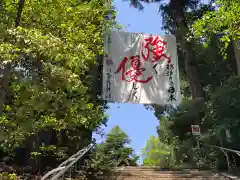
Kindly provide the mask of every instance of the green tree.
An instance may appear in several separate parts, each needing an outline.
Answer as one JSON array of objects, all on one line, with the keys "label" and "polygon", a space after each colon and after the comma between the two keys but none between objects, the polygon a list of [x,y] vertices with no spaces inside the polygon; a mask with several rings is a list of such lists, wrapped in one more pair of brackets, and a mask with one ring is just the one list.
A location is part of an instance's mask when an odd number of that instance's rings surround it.
[{"label": "green tree", "polygon": [[[128,147],[131,141],[125,132],[123,132],[121,128],[118,126],[116,126],[112,128],[112,129],[107,135],[105,143],[99,145],[99,157],[101,157],[102,156],[103,160],[101,161],[105,162],[103,163],[108,162],[114,166],[118,166],[121,162],[126,163],[130,165],[136,165],[137,163],[138,157],[134,154],[134,150],[130,147]],[[100,154],[103,154],[103,157],[102,155]]]},{"label": "green tree", "polygon": [[161,166],[159,167],[167,168],[171,166],[170,161],[171,156],[173,156],[172,152],[170,147],[159,140],[159,137],[151,136],[148,140],[145,146],[142,150],[143,162],[143,166]]},{"label": "green tree", "polygon": [[[207,108],[203,123],[203,127],[207,127],[208,131],[204,133],[202,141],[206,143],[227,147],[234,149],[239,149],[238,142],[239,136],[236,132],[236,128],[239,128],[239,123],[237,119],[238,115],[238,111],[236,109],[238,106],[239,96],[235,89],[237,84],[239,84],[238,79],[235,75],[239,76],[240,68],[239,63],[240,61],[238,41],[239,43],[239,30],[240,28],[239,23],[240,1],[227,1],[218,0],[216,2],[215,9],[204,13],[203,17],[197,20],[193,25],[194,34],[197,41],[203,41],[206,46],[212,46],[211,42],[215,39],[219,40],[218,47],[219,51],[223,58],[228,60],[226,64],[232,64],[236,68],[231,68],[233,72],[230,76],[219,71],[223,79],[221,85],[215,88],[214,91],[209,92],[210,99],[207,103]],[[214,154],[216,160],[217,158],[217,166],[226,168],[226,164],[224,158],[222,158],[220,153]],[[230,159],[239,165],[238,157],[234,154],[229,154],[231,158]],[[217,64],[219,62],[219,58],[215,58],[213,63]],[[219,70],[223,70],[222,66]],[[226,107],[222,105],[226,103]]]},{"label": "green tree", "polygon": [[[160,4],[160,8],[163,18],[163,27],[166,33],[170,33],[175,35],[179,44],[178,51],[181,78],[182,78],[181,89],[184,99],[181,105],[176,109],[172,109],[161,107],[154,105],[152,106],[161,124],[158,128],[159,137],[161,142],[173,147],[176,156],[176,160],[181,163],[189,163],[193,166],[196,165],[199,167],[206,166],[216,168],[216,162],[226,165],[222,152],[205,148],[199,149],[194,138],[191,134],[191,124],[200,124],[202,133],[201,140],[206,143],[229,146],[229,142],[222,143],[228,139],[238,139],[238,135],[234,134],[236,130],[229,130],[234,126],[238,127],[238,121],[230,115],[228,117],[227,113],[238,114],[237,112],[233,113],[236,109],[238,101],[233,82],[238,83],[235,77],[237,70],[238,59],[233,56],[237,46],[232,46],[232,44],[237,42],[237,38],[239,38],[239,1],[217,1],[218,9],[214,8],[211,4],[203,5],[197,0],[186,0],[178,1],[172,0],[164,4]],[[144,8],[140,2],[161,2],[160,0],[152,1],[144,1],[130,0],[133,6],[140,9]],[[234,104],[231,110],[215,102],[222,102]],[[226,120],[219,120],[224,112]],[[204,97],[205,101],[201,101],[198,97]],[[167,110],[169,117],[163,115]],[[232,157],[233,162],[238,158]],[[231,91],[231,95],[225,93]],[[233,102],[233,94],[236,99]],[[238,149],[238,146],[231,146]],[[228,61],[223,61],[226,57]],[[220,91],[222,96],[219,95]]]},{"label": "green tree", "polygon": [[184,61],[186,75],[191,91],[192,99],[203,97],[203,91],[199,75],[198,67],[195,61],[196,57],[196,53],[192,47],[194,46],[194,42],[188,40],[189,38],[190,31],[188,26],[186,13],[188,9],[195,10],[200,1],[196,0],[172,0],[167,3],[163,3],[162,0],[156,0],[152,1],[146,0],[141,1],[139,0],[129,0],[131,4],[134,7],[141,10],[145,7],[140,2],[151,3],[160,3],[160,11],[162,12],[163,20],[163,25],[166,31],[176,36],[177,41],[180,45],[180,47]]},{"label": "green tree", "polygon": [[[189,117],[193,117],[190,121],[185,121],[184,119],[180,119],[186,122],[183,124],[185,125],[184,130],[188,130],[191,125],[192,120],[194,124],[200,124],[203,115],[201,111],[195,104],[204,104],[205,94],[203,86],[203,82],[201,78],[200,65],[198,62],[198,57],[200,60],[198,49],[202,46],[196,43],[192,37],[191,26],[196,18],[203,16],[201,15],[204,13],[200,13],[200,11],[204,12],[208,7],[201,5],[199,0],[171,0],[166,3],[160,0],[151,1],[143,0],[145,1],[134,0],[130,0],[132,5],[140,10],[144,8],[141,2],[152,3],[152,2],[159,3],[160,10],[163,18],[163,28],[166,32],[175,35],[177,43],[179,44],[178,49],[180,71],[182,86],[182,94],[184,94],[184,99],[191,102],[192,106],[190,106],[186,109],[182,110],[181,114],[182,113]],[[155,113],[157,117],[161,120],[163,115],[163,108],[156,105],[151,106],[155,109]],[[179,139],[174,137],[170,137],[167,139]],[[178,134],[173,132],[172,135],[177,136]],[[169,111],[169,106],[164,109]],[[176,113],[172,116],[177,118]],[[189,111],[191,115],[187,115]],[[173,118],[169,118],[170,122]],[[166,131],[173,131],[171,129]],[[175,147],[174,150],[178,148],[179,147]],[[184,132],[188,134],[188,131]],[[191,141],[195,141],[193,138]],[[181,158],[178,159],[181,161]]]},{"label": "green tree", "polygon": [[226,50],[227,50],[229,46],[233,48],[234,48],[238,69],[238,74],[240,74],[240,59],[239,55],[237,56],[238,47],[240,36],[239,37],[240,31],[240,22],[239,18],[240,14],[240,8],[239,4],[240,4],[238,0],[218,0],[216,3],[216,9],[208,12],[204,14],[204,16],[196,21],[193,26],[195,36],[201,38],[206,38],[204,39],[209,40],[215,36],[219,36],[221,43],[221,48],[223,54],[227,59],[227,55]]},{"label": "green tree", "polygon": [[[40,1],[34,0],[18,1],[4,0],[0,2],[0,64],[1,70],[0,85],[6,84],[5,88],[0,89],[2,110],[0,121],[0,144],[1,158],[8,162],[22,166],[31,166],[37,171],[45,168],[49,166],[55,167],[61,160],[66,158],[87,144],[91,141],[92,132],[98,128],[102,123],[106,122],[106,117],[104,114],[105,103],[98,99],[101,87],[99,68],[101,64],[101,56],[103,53],[103,30],[109,23],[105,20],[105,16],[109,13],[110,3],[107,4],[103,1],[87,1],[79,3],[77,0],[60,0],[54,1],[48,0]],[[8,77],[4,78],[6,74],[6,64],[9,64]],[[21,4],[21,16],[19,16],[20,2]]]},{"label": "green tree", "polygon": [[114,126],[111,131],[107,134],[105,142],[97,145],[98,146],[94,149],[86,163],[89,168],[88,168],[86,175],[89,179],[98,179],[103,178],[108,175],[113,175],[114,173],[113,169],[118,166],[122,165],[129,166],[135,166],[137,165],[137,161],[139,157],[135,155],[134,151],[129,145],[131,141],[127,135],[119,126]]}]

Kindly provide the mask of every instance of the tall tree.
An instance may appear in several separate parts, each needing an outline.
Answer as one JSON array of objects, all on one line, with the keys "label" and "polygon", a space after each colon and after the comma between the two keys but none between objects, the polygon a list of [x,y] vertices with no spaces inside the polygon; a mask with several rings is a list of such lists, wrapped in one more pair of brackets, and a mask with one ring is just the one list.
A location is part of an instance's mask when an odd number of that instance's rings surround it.
[{"label": "tall tree", "polygon": [[[200,140],[205,143],[228,147],[235,149],[239,149],[238,143],[239,135],[235,129],[239,129],[238,113],[236,109],[239,105],[238,93],[236,88],[239,84],[239,78],[235,76],[236,72],[236,62],[234,56],[233,46],[236,54],[236,43],[239,38],[239,8],[240,6],[239,1],[219,0],[214,8],[211,3],[206,5],[200,4],[198,0],[171,0],[164,4],[159,5],[162,12],[164,29],[168,32],[175,35],[180,46],[178,47],[179,63],[181,75],[186,75],[187,83],[184,78],[181,89],[184,99],[182,103],[177,110],[172,109],[168,113],[168,117],[164,116],[162,107],[154,106],[156,116],[159,118],[160,124],[158,130],[160,141],[170,146],[173,146],[177,161],[181,163],[189,163],[193,166],[202,167],[204,166],[214,168],[222,167],[226,168],[226,156],[220,151],[197,146],[194,136],[191,133],[191,124],[198,123],[201,127],[201,135]],[[130,0],[133,6],[140,9],[144,8],[141,2],[151,3],[152,2],[163,2],[160,0],[153,1],[141,0]],[[205,103],[197,101],[189,101],[188,87],[189,85],[193,99],[198,99],[200,92],[204,90]],[[227,158],[239,165],[239,157],[232,155]],[[183,70],[182,61],[186,64]],[[227,61],[222,60],[227,59]]]},{"label": "tall tree", "polygon": [[49,0],[41,1],[36,0],[26,1],[21,10],[21,26],[15,27],[15,21],[19,14],[18,7],[18,2],[13,2],[9,0],[5,0],[0,3],[1,10],[0,15],[0,66],[2,67],[6,61],[11,63],[12,68],[9,76],[8,85],[4,101],[3,111],[0,117],[0,129],[1,157],[6,161],[22,166],[30,166],[37,170],[50,166],[55,167],[58,161],[65,158],[90,142],[92,137],[92,132],[103,123],[107,120],[104,114],[105,104],[98,99],[99,91],[96,91],[96,86],[100,87],[99,74],[99,68],[101,64],[101,59],[96,57],[103,55],[103,27],[106,23],[105,16],[109,10],[102,2],[90,1],[83,2],[68,0],[61,0],[53,1]]},{"label": "tall tree", "polygon": [[100,145],[102,150],[99,152],[101,152],[108,156],[107,157],[108,161],[106,162],[110,161],[116,166],[118,166],[121,162],[126,163],[130,165],[136,165],[137,157],[136,155],[135,157],[134,150],[130,147],[128,147],[131,141],[125,132],[123,132],[121,128],[118,126],[116,126],[112,128],[112,129],[108,134],[106,140],[104,144]]},{"label": "tall tree", "polygon": [[170,165],[170,157],[172,152],[170,147],[162,142],[160,142],[159,137],[151,136],[148,140],[145,146],[142,150],[143,162],[143,166],[159,166],[164,168],[168,168]]},{"label": "tall tree", "polygon": [[[0,84],[0,118],[2,115],[2,113],[5,100],[6,92],[8,87],[9,81],[10,72],[12,67],[11,67],[12,65],[10,61],[5,60],[5,62],[4,62],[0,72],[1,73]],[[15,28],[16,28],[21,25],[20,24],[22,12],[24,6],[25,0],[19,0],[18,3],[16,16],[15,21]],[[3,4],[1,8],[4,9],[4,8]]]},{"label": "tall tree", "polygon": [[101,144],[98,144],[94,151],[93,152],[90,156],[90,160],[86,162],[91,168],[87,170],[91,172],[91,174],[92,175],[87,175],[89,179],[93,179],[97,177],[99,178],[105,175],[105,176],[113,173],[113,168],[114,168],[121,165],[130,166],[135,166],[137,165],[137,161],[139,157],[134,154],[134,150],[130,147],[129,146],[130,140],[126,133],[118,126],[116,126],[112,128],[112,129],[107,135],[105,142]]},{"label": "tall tree", "polygon": [[[160,10],[161,10],[164,18],[163,21],[169,23],[168,25],[168,29],[171,33],[175,35],[177,39],[177,42],[180,43],[180,48],[184,56],[185,68],[193,99],[203,97],[203,91],[199,75],[199,73],[196,61],[195,62],[196,57],[196,53],[194,49],[193,48],[193,42],[189,41],[188,38],[190,31],[187,23],[186,12],[189,8],[194,10],[199,3],[199,1],[197,0],[170,0],[169,4],[164,4],[160,6]],[[144,8],[140,1],[140,0],[130,0],[131,4],[132,5],[140,10]],[[163,2],[160,0],[156,0],[152,1],[146,0],[141,0],[141,1],[146,3],[159,2]]]},{"label": "tall tree", "polygon": [[[238,75],[240,75],[240,48],[239,44],[240,40],[240,22],[239,18],[240,14],[240,10],[239,1],[235,0],[218,0],[216,4],[215,3],[215,7],[216,8],[211,11],[206,12],[202,18],[197,20],[193,26],[194,32],[195,37],[201,38],[209,41],[209,40],[218,36],[221,42],[221,50],[226,59],[227,57],[227,49],[229,49],[229,47],[234,49]],[[228,50],[228,54],[229,56],[229,52]]]},{"label": "tall tree", "polygon": [[[215,168],[221,167],[227,169],[226,156],[220,151],[203,147],[199,149],[194,142],[194,137],[191,133],[190,124],[194,123],[194,120],[199,111],[203,112],[201,121],[201,135],[200,140],[204,143],[227,147],[234,149],[239,149],[237,145],[239,137],[235,130],[239,128],[238,113],[235,108],[238,107],[239,100],[236,86],[239,84],[239,78],[235,77],[236,68],[236,64],[233,60],[234,53],[231,50],[231,39],[238,38],[239,29],[237,25],[239,20],[238,15],[239,2],[235,1],[217,1],[221,4],[216,11],[211,7],[204,10],[200,8],[193,11],[185,12],[189,29],[192,29],[196,36],[192,36],[194,44],[194,49],[197,53],[195,59],[199,67],[201,80],[204,90],[206,98],[205,106],[195,104],[184,100],[179,109],[170,113],[168,118],[159,115],[157,111],[156,115],[159,117],[161,124],[159,128],[159,134],[161,141],[164,136],[167,144],[174,145],[176,157],[183,162],[187,162],[193,165]],[[237,156],[230,154],[229,159],[239,165],[239,160]],[[228,104],[225,107],[220,104]],[[225,57],[228,61],[223,61]],[[221,49],[224,54],[220,53]]]}]

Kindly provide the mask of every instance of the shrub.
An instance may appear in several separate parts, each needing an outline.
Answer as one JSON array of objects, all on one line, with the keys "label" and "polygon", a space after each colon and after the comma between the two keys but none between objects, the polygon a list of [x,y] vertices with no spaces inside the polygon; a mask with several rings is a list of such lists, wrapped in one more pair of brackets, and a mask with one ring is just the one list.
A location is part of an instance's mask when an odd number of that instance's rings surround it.
[{"label": "shrub", "polygon": [[0,180],[18,180],[18,178],[16,174],[14,173],[10,173],[2,172],[4,173],[0,173]]}]

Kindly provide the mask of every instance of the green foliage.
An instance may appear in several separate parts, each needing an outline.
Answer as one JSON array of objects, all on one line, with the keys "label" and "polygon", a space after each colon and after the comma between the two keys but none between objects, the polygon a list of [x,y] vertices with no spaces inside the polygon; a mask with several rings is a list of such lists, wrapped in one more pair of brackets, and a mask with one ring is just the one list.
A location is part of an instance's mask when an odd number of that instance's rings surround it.
[{"label": "green foliage", "polygon": [[[159,5],[163,16],[163,27],[166,32],[175,34],[180,45],[178,48],[178,54],[181,78],[181,91],[184,97],[182,104],[177,109],[153,105],[151,106],[155,111],[156,116],[160,122],[158,129],[159,139],[164,145],[173,149],[175,162],[177,164],[189,164],[193,167],[218,168],[223,167],[226,171],[226,158],[219,150],[198,146],[197,141],[199,140],[204,143],[209,144],[227,147],[234,149],[239,149],[239,128],[238,105],[239,93],[238,95],[239,78],[235,77],[238,67],[237,68],[232,45],[232,41],[239,39],[240,29],[239,25],[240,9],[239,1],[235,0],[217,0],[215,8],[211,4],[203,5],[197,0],[175,1],[173,0]],[[191,124],[199,124],[201,128],[201,138],[196,138],[191,133]],[[141,2],[153,3],[161,1],[144,1],[130,0],[131,4],[136,8],[143,9]],[[194,93],[198,88],[199,93],[202,85],[204,93],[202,101],[194,97]],[[235,166],[239,166],[239,157],[231,154],[230,161],[236,162]],[[160,164],[160,156],[158,159],[148,160],[144,163]],[[153,151],[153,153],[157,151],[163,147]],[[191,100],[191,95],[195,99]],[[229,61],[222,61],[225,59]]]},{"label": "green foliage", "polygon": [[215,128],[214,129],[212,133],[214,133],[213,135],[217,136],[217,139],[222,141],[223,145],[234,149],[238,149],[238,145],[240,136],[239,132],[240,122],[239,120],[240,114],[238,111],[240,104],[240,94],[238,89],[239,87],[240,81],[239,77],[235,77],[233,76],[224,83],[222,87],[217,89],[215,93],[211,96],[211,99],[208,104],[208,110],[210,110],[206,117],[206,120],[212,119],[213,122],[214,120],[214,125],[216,125],[211,128]]},{"label": "green foliage", "polygon": [[[109,22],[104,19],[109,10],[110,4],[106,6],[100,1],[79,2],[74,0],[61,0],[53,1],[49,0],[39,1],[37,0],[25,1],[21,17],[20,26],[16,28],[14,23],[17,17],[18,1],[3,0],[0,4],[0,66],[6,71],[6,64],[10,65],[10,74],[7,80],[6,95],[4,98],[4,103],[2,115],[0,118],[0,154],[0,158],[7,159],[11,159],[14,163],[28,165],[39,170],[43,169],[47,166],[56,166],[57,161],[65,158],[89,143],[93,131],[106,122],[107,118],[104,114],[105,104],[98,99],[101,87],[100,74],[98,69],[101,64],[101,58],[99,58],[103,53],[103,31],[106,26],[110,27]],[[37,164],[31,164],[33,158]],[[1,78],[0,83],[4,83]]]},{"label": "green foliage", "polygon": [[151,136],[147,142],[145,146],[142,150],[143,162],[143,166],[158,166],[166,168],[173,166],[173,162],[171,162],[173,156],[171,147],[170,147],[162,142],[160,142],[159,137],[157,137]]},{"label": "green foliage", "polygon": [[4,173],[0,173],[0,179],[3,180],[18,180],[17,175],[13,173],[12,174]]},{"label": "green foliage", "polygon": [[204,14],[204,15],[201,19],[197,20],[193,26],[196,37],[211,39],[214,35],[219,35],[221,41],[223,45],[222,47],[222,51],[224,54],[226,59],[226,49],[229,47],[231,40],[239,39],[240,27],[240,19],[239,21],[240,13],[240,5],[239,1],[235,0],[219,0],[216,2],[217,10],[213,11],[210,11]]},{"label": "green foliage", "polygon": [[107,135],[106,139],[104,143],[98,144],[94,151],[91,154],[88,162],[87,163],[88,168],[87,170],[87,175],[88,179],[100,179],[107,175],[113,175],[114,173],[113,169],[116,167],[121,165],[126,166],[135,166],[137,165],[137,161],[139,157],[134,154],[134,150],[130,147],[129,146],[130,140],[126,133],[122,131],[122,129],[118,126],[116,126],[112,128],[112,129]]},{"label": "green foliage", "polygon": [[[209,144],[226,147],[232,149],[239,149],[239,128],[238,105],[239,94],[238,89],[239,83],[239,78],[229,73],[224,74],[224,71],[218,72],[222,79],[220,84],[212,81],[214,79],[202,79],[206,82],[205,91],[208,96],[208,101],[201,101],[183,100],[182,104],[175,110],[169,111],[167,117],[157,114],[161,123],[158,130],[160,141],[172,147],[173,147],[176,164],[190,164],[193,166],[208,168],[220,168],[227,169],[226,160],[223,153],[216,149],[212,149],[202,146],[201,148],[196,142],[197,139],[204,144]],[[191,124],[199,124],[201,128],[201,136],[199,139],[194,137],[191,133]],[[219,65],[220,70],[224,68],[220,63]],[[218,63],[215,63],[215,67],[218,67]],[[208,64],[207,68],[211,68],[210,64]],[[227,80],[223,80],[228,78],[226,77],[231,77]],[[224,63],[230,63],[225,61]],[[235,156],[235,161],[237,161]]]},{"label": "green foliage", "polygon": [[112,129],[107,135],[105,143],[101,144],[98,146],[95,160],[96,160],[95,164],[101,164],[107,165],[107,164],[111,167],[117,166],[121,163],[126,163],[130,165],[136,165],[137,158],[134,154],[133,149],[127,146],[128,145],[130,144],[130,140],[129,138],[122,130],[119,126],[116,126],[112,128]]}]

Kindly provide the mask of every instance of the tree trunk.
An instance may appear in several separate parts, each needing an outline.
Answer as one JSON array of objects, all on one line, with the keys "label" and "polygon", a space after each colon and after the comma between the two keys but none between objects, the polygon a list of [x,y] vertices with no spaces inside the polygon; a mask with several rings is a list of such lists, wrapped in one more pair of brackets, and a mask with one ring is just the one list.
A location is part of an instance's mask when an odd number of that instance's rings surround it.
[{"label": "tree trunk", "polygon": [[8,82],[11,70],[11,64],[12,63],[8,62],[2,67],[2,73],[0,75],[0,118],[2,115],[3,110],[6,94],[6,93],[8,86]]},{"label": "tree trunk", "polygon": [[19,0],[18,5],[17,11],[17,15],[15,21],[15,27],[18,27],[20,24],[22,11],[24,6],[25,0]]},{"label": "tree trunk", "polygon": [[[5,100],[6,94],[6,92],[8,88],[10,72],[11,72],[11,62],[9,62],[4,65],[2,73],[0,75],[1,75],[0,80],[0,117],[2,116],[3,108]],[[17,15],[15,21],[15,28],[17,28],[20,24],[21,16],[25,0],[19,0],[18,5],[17,11]]]},{"label": "tree trunk", "polygon": [[184,47],[185,61],[185,67],[187,75],[188,80],[190,87],[192,95],[192,98],[195,99],[202,97],[203,97],[203,92],[200,80],[199,74],[195,60],[194,52],[193,52],[192,48],[193,46],[188,43],[184,42],[180,44],[186,43],[184,44],[186,45],[181,45]]},{"label": "tree trunk", "polygon": [[183,8],[181,2],[178,0],[172,0],[172,9],[174,9],[174,18],[176,25],[176,37],[178,42],[179,42],[184,53],[185,62],[185,66],[187,77],[187,79],[189,83],[193,99],[196,99],[200,97],[203,97],[203,90],[201,84],[196,62],[195,59],[196,58],[195,53],[193,47],[194,47],[192,43],[187,41],[185,38],[188,32],[188,27],[186,22]]},{"label": "tree trunk", "polygon": [[237,75],[240,76],[240,40],[236,39],[238,40],[233,41],[233,44],[235,56],[237,67]]}]

